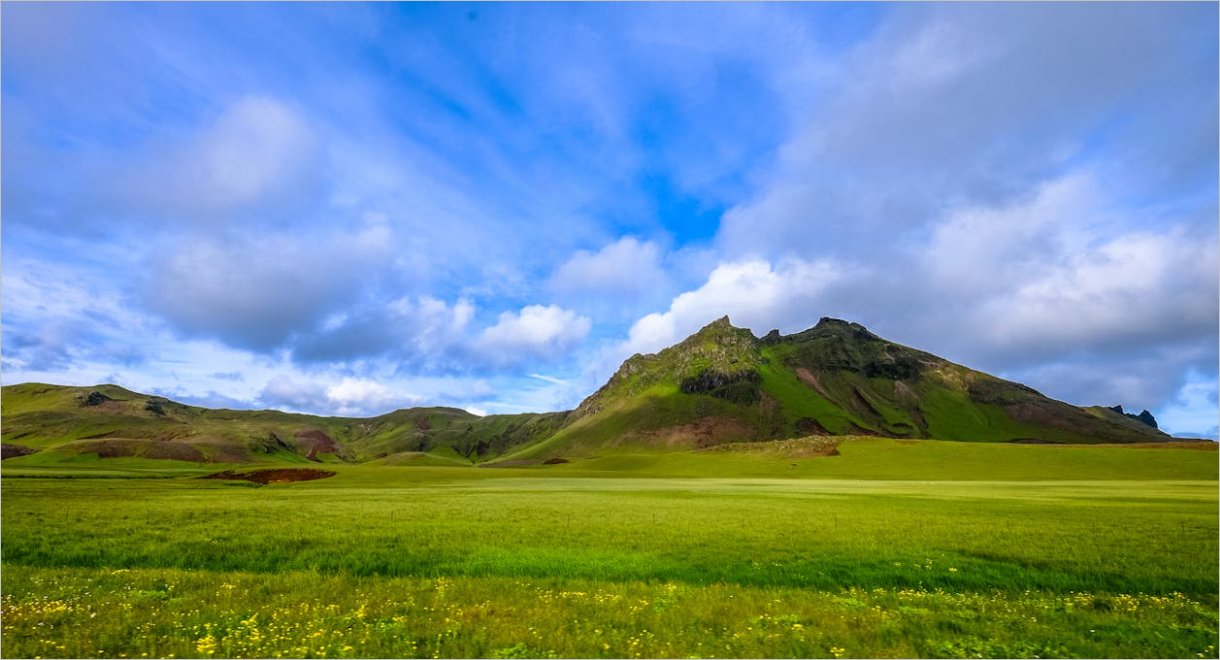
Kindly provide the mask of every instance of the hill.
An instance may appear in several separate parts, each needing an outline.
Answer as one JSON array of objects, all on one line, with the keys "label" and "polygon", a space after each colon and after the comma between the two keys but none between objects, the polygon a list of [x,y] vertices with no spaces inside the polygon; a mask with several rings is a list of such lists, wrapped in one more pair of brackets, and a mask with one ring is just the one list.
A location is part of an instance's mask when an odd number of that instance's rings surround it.
[{"label": "hill", "polygon": [[477,416],[460,409],[440,407],[400,410],[372,418],[325,417],[276,411],[215,410],[178,403],[166,398],[137,393],[115,385],[73,387],[29,383],[3,387],[0,408],[5,458],[29,454],[22,462],[56,462],[77,457],[170,459],[200,462],[259,462],[264,461],[317,462],[437,462],[463,464],[498,456],[506,450],[553,433],[565,421],[566,413]]},{"label": "hill", "polygon": [[1168,440],[1167,434],[1107,407],[1081,408],[1048,398],[1037,391],[880,338],[859,324],[824,317],[814,328],[786,336],[774,331],[759,339],[745,329],[735,328],[725,316],[678,344],[655,354],[631,356],[608,382],[572,412],[565,427],[548,439],[514,454],[514,458],[550,455],[587,455],[608,447],[700,448],[730,442],[753,442],[816,435],[865,435],[895,438],[1038,443],[1118,443]]},{"label": "hill", "polygon": [[0,399],[4,455],[28,464],[71,460],[81,457],[170,459],[199,462],[291,461],[462,464],[590,456],[609,451],[695,449],[724,444],[817,436],[861,435],[893,438],[1026,443],[1127,443],[1168,441],[1149,414],[1131,416],[1114,407],[1081,408],[1048,398],[1034,390],[880,338],[859,324],[824,317],[814,328],[786,336],[775,330],[760,339],[722,317],[678,344],[654,354],[631,356],[601,388],[570,412],[477,416],[459,409],[439,407],[406,409],[371,418],[326,417],[271,411],[211,410],[108,385],[69,387],[32,383],[4,387]]}]

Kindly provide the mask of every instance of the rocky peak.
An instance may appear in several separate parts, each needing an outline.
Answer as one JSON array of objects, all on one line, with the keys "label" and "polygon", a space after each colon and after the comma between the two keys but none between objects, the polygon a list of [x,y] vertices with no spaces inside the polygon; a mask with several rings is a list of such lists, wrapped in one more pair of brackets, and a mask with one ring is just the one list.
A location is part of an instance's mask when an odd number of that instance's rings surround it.
[{"label": "rocky peak", "polygon": [[1142,410],[1139,414],[1125,412],[1121,405],[1117,405],[1109,408],[1110,410],[1129,418],[1142,423],[1155,429],[1159,428],[1154,416],[1146,409]]}]

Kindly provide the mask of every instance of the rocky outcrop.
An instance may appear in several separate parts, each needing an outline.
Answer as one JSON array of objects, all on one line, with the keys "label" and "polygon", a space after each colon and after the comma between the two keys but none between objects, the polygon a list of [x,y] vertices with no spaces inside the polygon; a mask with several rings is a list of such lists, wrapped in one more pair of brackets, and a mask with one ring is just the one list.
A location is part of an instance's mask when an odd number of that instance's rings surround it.
[{"label": "rocky outcrop", "polygon": [[1146,409],[1142,410],[1140,414],[1126,413],[1121,405],[1117,405],[1109,408],[1110,410],[1123,415],[1129,418],[1140,422],[1155,429],[1159,428],[1154,416]]},{"label": "rocky outcrop", "polygon": [[114,400],[98,391],[94,390],[89,393],[82,401],[81,405],[87,407],[99,405]]}]

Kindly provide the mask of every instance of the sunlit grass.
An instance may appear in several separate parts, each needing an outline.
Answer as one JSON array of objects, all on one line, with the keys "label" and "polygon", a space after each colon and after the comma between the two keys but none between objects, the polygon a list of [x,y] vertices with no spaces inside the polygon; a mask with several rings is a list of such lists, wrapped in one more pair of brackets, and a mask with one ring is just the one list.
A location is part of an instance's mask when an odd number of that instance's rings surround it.
[{"label": "sunlit grass", "polygon": [[[775,657],[948,656],[1216,657],[1218,483],[1212,479],[1152,478],[1034,481],[1020,468],[992,470],[1015,479],[785,479],[784,471],[853,470],[850,444],[842,457],[794,459],[765,455],[687,456],[686,469],[705,476],[681,476],[676,454],[647,460],[627,455],[531,469],[331,466],[339,475],[319,481],[264,486],[194,479],[3,479],[4,653],[8,656],[348,657],[411,656]],[[1020,448],[1014,464],[1079,460],[1110,453],[1136,477],[1161,477],[1173,462],[1131,461],[1138,449]],[[873,460],[906,447],[895,443],[859,443]],[[934,471],[931,459],[914,459],[911,474]],[[750,464],[758,476],[723,477]],[[1210,459],[1215,453],[1151,450]]]},{"label": "sunlit grass", "polygon": [[908,657],[921,656],[954,657],[1215,657],[1215,609],[1180,593],[1151,595],[985,591],[977,592],[885,588],[824,591],[717,584],[502,578],[366,578],[299,572],[268,574],[158,570],[45,569],[7,566],[2,618],[6,655],[29,657]]}]

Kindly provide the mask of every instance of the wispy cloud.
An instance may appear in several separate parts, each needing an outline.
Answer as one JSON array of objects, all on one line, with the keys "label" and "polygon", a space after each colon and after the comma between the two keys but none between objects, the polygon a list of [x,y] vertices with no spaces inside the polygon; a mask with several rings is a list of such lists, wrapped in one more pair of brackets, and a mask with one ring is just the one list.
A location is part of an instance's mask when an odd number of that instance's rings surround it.
[{"label": "wispy cloud", "polygon": [[566,386],[570,383],[565,380],[553,377],[535,373],[532,373],[527,376],[540,380],[554,384]]}]

